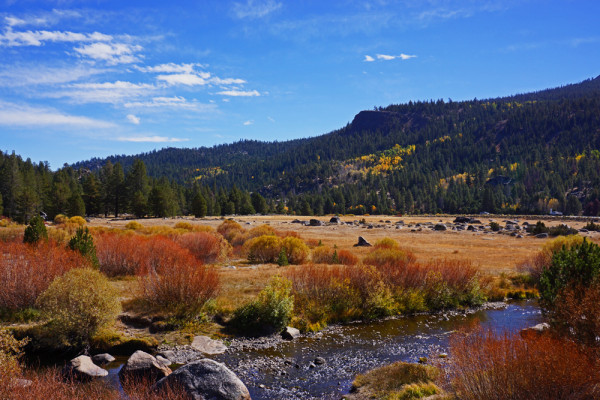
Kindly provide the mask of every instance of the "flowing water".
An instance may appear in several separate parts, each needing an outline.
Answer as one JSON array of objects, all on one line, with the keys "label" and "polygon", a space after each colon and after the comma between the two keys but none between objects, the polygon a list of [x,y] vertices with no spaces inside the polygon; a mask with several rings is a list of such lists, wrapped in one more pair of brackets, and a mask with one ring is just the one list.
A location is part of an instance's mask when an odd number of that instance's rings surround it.
[{"label": "flowing water", "polygon": [[[350,390],[352,381],[357,374],[396,361],[418,362],[419,357],[429,357],[448,352],[448,338],[453,331],[475,324],[497,331],[515,331],[538,324],[542,318],[536,301],[523,301],[484,309],[477,311],[406,317],[368,323],[359,323],[331,327],[322,332],[288,342],[266,339],[262,341],[232,341],[229,352],[212,358],[224,363],[238,375],[248,388],[253,399],[339,399]],[[115,365],[107,378],[118,385],[117,373],[121,365]],[[324,359],[324,365],[314,361],[318,357]]]}]

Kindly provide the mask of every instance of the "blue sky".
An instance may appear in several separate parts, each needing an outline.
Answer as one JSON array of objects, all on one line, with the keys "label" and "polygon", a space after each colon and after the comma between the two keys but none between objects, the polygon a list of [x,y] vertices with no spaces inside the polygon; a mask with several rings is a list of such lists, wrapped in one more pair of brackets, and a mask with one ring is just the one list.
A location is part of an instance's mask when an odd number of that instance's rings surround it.
[{"label": "blue sky", "polygon": [[0,0],[0,149],[39,161],[48,161],[54,169],[71,162],[114,154],[134,154],[170,146],[195,147],[234,142],[240,139],[281,140],[319,135],[344,126],[361,110],[412,100],[489,98],[574,83],[600,74],[600,3],[596,1],[513,0],[491,1],[484,0],[314,1],[254,0],[222,1]]}]

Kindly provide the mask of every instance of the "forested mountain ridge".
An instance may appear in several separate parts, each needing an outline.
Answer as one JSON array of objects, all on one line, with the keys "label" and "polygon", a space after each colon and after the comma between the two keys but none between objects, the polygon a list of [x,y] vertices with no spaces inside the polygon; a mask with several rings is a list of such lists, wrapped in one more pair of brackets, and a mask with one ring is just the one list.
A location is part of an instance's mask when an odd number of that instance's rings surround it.
[{"label": "forested mountain ridge", "polygon": [[[51,214],[83,209],[77,203],[80,195],[87,213],[134,212],[134,203],[138,204],[137,214],[163,215],[167,204],[176,203],[166,214],[192,212],[194,199],[202,198],[208,214],[222,215],[257,211],[308,214],[338,213],[375,214],[437,212],[466,213],[483,211],[513,213],[546,213],[551,209],[573,214],[599,215],[600,211],[600,76],[580,83],[537,92],[487,100],[411,102],[359,112],[345,127],[320,136],[283,142],[263,142],[248,140],[207,148],[185,149],[170,148],[132,156],[120,156],[84,161],[52,173],[42,164],[34,165],[8,153],[0,156],[0,193],[4,199],[5,215],[19,214],[14,193],[9,190],[11,177],[19,170],[21,191],[31,186],[24,181],[35,181],[33,201],[28,209],[52,209]],[[70,189],[55,189],[57,179]],[[94,195],[86,193],[96,186],[101,193]],[[6,213],[7,198],[12,212]]]}]

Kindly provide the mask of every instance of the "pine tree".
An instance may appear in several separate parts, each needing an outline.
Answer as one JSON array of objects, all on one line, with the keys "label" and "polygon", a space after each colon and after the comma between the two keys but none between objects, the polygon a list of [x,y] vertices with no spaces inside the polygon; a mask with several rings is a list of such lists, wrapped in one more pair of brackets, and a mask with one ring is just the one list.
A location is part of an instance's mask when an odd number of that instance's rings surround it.
[{"label": "pine tree", "polygon": [[200,192],[201,191],[197,191],[192,200],[192,212],[196,218],[202,218],[206,216],[207,214],[207,203],[205,199]]}]

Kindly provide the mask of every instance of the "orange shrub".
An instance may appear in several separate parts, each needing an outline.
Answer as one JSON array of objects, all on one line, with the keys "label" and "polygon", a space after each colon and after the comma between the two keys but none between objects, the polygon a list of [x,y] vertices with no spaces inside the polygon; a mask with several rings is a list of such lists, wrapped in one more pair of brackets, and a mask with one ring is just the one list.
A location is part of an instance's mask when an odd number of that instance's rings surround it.
[{"label": "orange shrub", "polygon": [[331,264],[333,259],[334,250],[327,246],[319,246],[314,248],[312,252],[312,262],[318,264]]},{"label": "orange shrub", "polygon": [[393,249],[400,249],[398,242],[393,239],[386,237],[379,240],[375,243],[374,248]]},{"label": "orange shrub", "polygon": [[158,269],[152,270],[146,275],[140,278],[140,285],[142,289],[144,299],[154,305],[171,310],[181,315],[194,316],[198,314],[206,302],[216,296],[219,288],[219,275],[214,269],[206,267],[189,253],[187,257],[180,257],[171,264],[163,265]]},{"label": "orange shrub", "polygon": [[190,232],[176,237],[175,240],[179,245],[188,250],[199,260],[205,263],[213,263],[226,260],[230,256],[232,249],[231,245],[220,235],[206,232]]},{"label": "orange shrub", "polygon": [[554,307],[549,311],[549,318],[557,322],[555,325],[564,335],[569,336],[591,347],[595,347],[597,352],[600,352],[600,346],[597,339],[600,335],[600,285],[595,284],[588,287],[581,285],[573,287],[568,287],[562,290],[557,297]]},{"label": "orange shrub", "polygon": [[359,260],[358,257],[348,250],[339,250],[337,254],[338,256],[338,260],[340,264],[351,266],[357,264]]},{"label": "orange shrub", "polygon": [[278,233],[277,232],[274,228],[269,225],[265,224],[252,228],[248,231],[248,235],[247,238],[249,239],[265,235],[275,235]]},{"label": "orange shrub", "polygon": [[467,400],[526,399],[547,400],[577,400],[600,398],[600,367],[599,362],[572,342],[554,339],[546,335],[535,335],[525,339],[516,334],[495,334],[489,331],[478,330],[468,335],[456,335],[451,338],[451,361],[446,366],[445,380],[447,387],[455,393],[458,398]]},{"label": "orange shrub", "polygon": [[140,255],[144,250],[147,240],[146,238],[138,235],[130,235],[118,233],[100,233],[95,236],[96,253],[100,266],[100,270],[108,276],[136,275],[142,267],[143,261]]},{"label": "orange shrub", "polygon": [[246,231],[240,224],[232,220],[224,220],[217,228],[217,232],[221,234],[225,239],[231,243],[235,236],[237,236]]},{"label": "orange shrub", "polygon": [[249,261],[261,263],[271,263],[276,261],[280,253],[282,241],[278,236],[264,235],[248,240],[244,245],[244,251]]},{"label": "orange shrub", "polygon": [[0,297],[0,308],[15,310],[21,308],[33,306],[38,296],[47,289],[51,282],[57,277],[62,275],[68,270],[88,265],[87,261],[77,252],[72,251],[51,241],[47,242],[40,242],[36,247],[17,242],[0,242],[0,280],[1,284]]},{"label": "orange shrub", "polygon": [[364,264],[377,266],[377,267],[389,265],[392,265],[396,267],[401,267],[414,262],[416,258],[413,253],[407,250],[402,250],[398,248],[382,247],[374,247],[363,260]]},{"label": "orange shrub", "polygon": [[289,236],[284,238],[281,242],[281,246],[285,248],[287,258],[290,264],[302,264],[308,258],[310,251],[307,245],[300,239],[292,236]]}]

